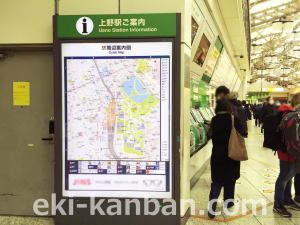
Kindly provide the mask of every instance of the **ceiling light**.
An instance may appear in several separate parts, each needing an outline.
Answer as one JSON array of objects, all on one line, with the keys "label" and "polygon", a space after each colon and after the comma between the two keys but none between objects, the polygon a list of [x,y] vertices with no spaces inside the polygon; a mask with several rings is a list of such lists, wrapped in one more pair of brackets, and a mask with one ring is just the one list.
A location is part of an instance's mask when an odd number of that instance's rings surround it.
[{"label": "ceiling light", "polygon": [[294,40],[296,41],[300,40],[300,32],[296,32],[294,36]]},{"label": "ceiling light", "polygon": [[293,50],[293,54],[296,56],[299,56],[300,54],[300,50]]},{"label": "ceiling light", "polygon": [[300,74],[300,71],[295,71],[296,74]]},{"label": "ceiling light", "polygon": [[291,33],[287,33],[286,38],[287,41],[290,42],[294,40],[294,34],[292,31]]},{"label": "ceiling light", "polygon": [[287,74],[290,73],[290,68],[281,68],[281,73]]},{"label": "ceiling light", "polygon": [[272,56],[271,59],[272,62],[277,62],[277,56]]},{"label": "ceiling light", "polygon": [[283,50],[283,47],[280,47],[276,49],[275,52],[279,52]]},{"label": "ceiling light", "polygon": [[274,21],[272,24],[272,33],[281,33],[282,31],[282,29],[283,25],[281,21]]},{"label": "ceiling light", "polygon": [[271,56],[266,56],[264,59],[265,62],[271,62],[272,59]]},{"label": "ceiling light", "polygon": [[289,33],[293,32],[293,21],[284,21],[283,24],[283,32],[285,33]]},{"label": "ceiling light", "polygon": [[254,53],[258,53],[261,52],[262,48],[262,46],[260,45],[255,45],[254,48]]},{"label": "ceiling light", "polygon": [[288,81],[289,80],[288,77],[280,77],[280,80],[283,81]]}]

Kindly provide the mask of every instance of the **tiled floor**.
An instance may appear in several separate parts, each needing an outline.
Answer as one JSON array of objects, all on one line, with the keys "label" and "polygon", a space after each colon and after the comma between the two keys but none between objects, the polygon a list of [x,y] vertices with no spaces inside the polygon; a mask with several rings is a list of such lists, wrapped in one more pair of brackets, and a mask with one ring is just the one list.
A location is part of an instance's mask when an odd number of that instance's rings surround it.
[{"label": "tiled floor", "polygon": [[[239,210],[231,215],[225,214],[222,208],[222,204],[218,204],[218,209],[222,213],[213,220],[208,219],[207,212],[207,206],[211,180],[210,179],[210,167],[208,167],[191,192],[191,198],[195,200],[196,204],[195,209],[195,217],[191,217],[188,221],[186,225],[214,224],[241,224],[245,225],[249,224],[253,225],[258,224],[262,224],[271,225],[276,224],[280,225],[285,224],[300,224],[300,212],[291,211],[293,215],[291,219],[281,217],[272,211],[274,198],[274,185],[278,171],[279,162],[277,156],[270,150],[262,148],[263,138],[259,128],[253,127],[253,131],[246,140],[249,158],[249,160],[241,163],[241,178],[237,181],[240,183],[236,185],[235,199],[238,200]],[[6,216],[0,216],[0,225],[54,225],[53,219],[49,218],[38,218]],[[262,210],[258,211],[255,216],[250,212],[252,208],[250,203],[247,203],[244,208],[249,214],[245,216],[242,216],[242,198],[247,200],[252,199],[256,200],[263,199],[269,205],[266,209],[266,215],[262,215]],[[204,210],[204,215],[199,216],[199,210]],[[233,208],[228,211],[233,213]],[[259,203],[257,207],[262,207]]]},{"label": "tiled floor", "polygon": [[[253,131],[246,140],[246,144],[248,152],[249,160],[241,163],[241,176],[236,186],[235,199],[238,200],[239,210],[232,215],[226,215],[223,210],[222,204],[218,204],[218,208],[221,212],[221,215],[215,217],[216,220],[212,220],[208,219],[207,212],[208,195],[210,190],[210,185],[211,181],[210,174],[210,167],[208,167],[191,191],[191,198],[195,200],[196,204],[195,216],[190,218],[187,223],[187,225],[209,224],[262,224],[270,225],[277,224],[300,224],[300,212],[294,211],[289,211],[293,214],[293,218],[283,218],[273,212],[274,192],[276,178],[279,172],[279,161],[277,155],[274,156],[274,152],[268,149],[262,148],[263,136],[260,131],[260,129],[254,126]],[[247,202],[245,210],[249,214],[244,216],[242,214],[242,199],[247,200],[252,199],[256,200],[263,199],[269,205],[266,209],[266,215],[262,215],[262,210],[257,211],[255,216],[251,213],[252,205]],[[199,210],[203,210],[205,211],[204,215],[199,215]],[[256,206],[261,208],[261,203]],[[222,192],[219,198],[222,199]],[[232,208],[229,212],[233,212]]]}]

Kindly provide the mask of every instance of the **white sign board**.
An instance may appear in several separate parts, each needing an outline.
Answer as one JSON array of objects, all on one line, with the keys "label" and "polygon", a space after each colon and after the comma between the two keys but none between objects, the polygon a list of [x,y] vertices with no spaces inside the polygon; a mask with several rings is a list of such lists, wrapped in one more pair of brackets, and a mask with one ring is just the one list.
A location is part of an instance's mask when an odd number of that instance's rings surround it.
[{"label": "white sign board", "polygon": [[63,197],[72,194],[76,197],[88,197],[92,194],[98,197],[114,197],[143,198],[147,195],[151,198],[172,198],[171,130],[171,107],[172,42],[137,42],[135,43],[62,43],[62,55],[63,113],[63,159]]}]

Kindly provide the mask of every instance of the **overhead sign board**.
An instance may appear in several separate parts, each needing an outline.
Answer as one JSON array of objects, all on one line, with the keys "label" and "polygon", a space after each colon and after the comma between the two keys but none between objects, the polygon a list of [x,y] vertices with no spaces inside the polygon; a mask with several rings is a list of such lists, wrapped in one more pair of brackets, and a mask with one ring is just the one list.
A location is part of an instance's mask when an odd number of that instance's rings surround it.
[{"label": "overhead sign board", "polygon": [[57,15],[57,34],[59,38],[82,37],[137,37],[166,36],[176,36],[176,13],[170,13],[168,14],[124,14],[102,15],[89,15],[85,16],[79,15]]},{"label": "overhead sign board", "polygon": [[262,88],[262,91],[265,92],[279,92],[284,91],[284,88]]}]

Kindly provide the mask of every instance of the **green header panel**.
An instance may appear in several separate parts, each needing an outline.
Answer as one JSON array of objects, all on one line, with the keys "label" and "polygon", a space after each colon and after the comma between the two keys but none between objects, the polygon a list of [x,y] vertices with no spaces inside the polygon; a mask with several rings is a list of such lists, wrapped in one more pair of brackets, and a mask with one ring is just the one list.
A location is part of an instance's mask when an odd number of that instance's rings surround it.
[{"label": "green header panel", "polygon": [[219,52],[220,54],[223,48],[223,45],[219,37],[218,37],[216,41],[215,45]]},{"label": "green header panel", "polygon": [[164,36],[176,36],[176,13],[169,13],[167,14],[123,14],[101,15],[90,15],[86,16],[80,15],[57,15],[57,34],[59,38],[86,37],[141,37]]},{"label": "green header panel", "polygon": [[199,107],[208,107],[207,103],[209,102],[208,97],[209,99],[207,92],[208,94],[209,85],[199,81],[193,78],[191,78],[191,92],[190,96],[191,100],[191,108],[194,108],[195,106],[195,102],[199,102]]}]

